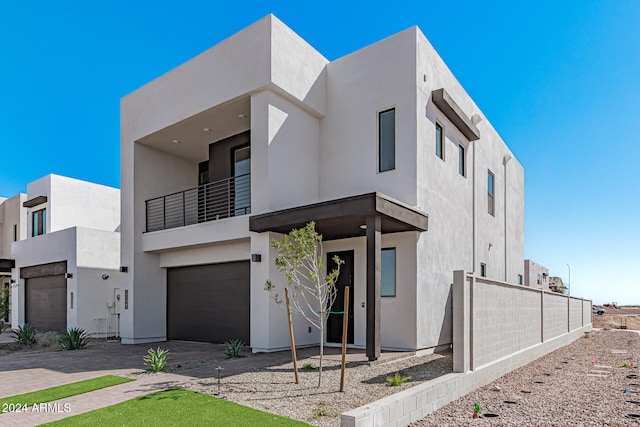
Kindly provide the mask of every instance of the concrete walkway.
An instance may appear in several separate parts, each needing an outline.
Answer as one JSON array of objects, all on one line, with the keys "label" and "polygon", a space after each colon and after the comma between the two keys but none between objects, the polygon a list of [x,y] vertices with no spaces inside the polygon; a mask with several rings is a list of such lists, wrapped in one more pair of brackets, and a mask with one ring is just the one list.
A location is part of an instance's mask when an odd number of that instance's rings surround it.
[{"label": "concrete walkway", "polygon": [[[23,402],[30,405],[27,412],[0,413],[0,426],[34,426],[116,404],[154,392],[207,379],[213,381],[217,376],[216,366],[222,367],[221,378],[252,370],[289,363],[292,359],[289,351],[269,353],[251,354],[244,358],[226,359],[224,355],[224,345],[190,342],[171,341],[158,344],[161,347],[170,351],[170,360],[167,366],[171,373],[149,374],[131,382],[67,398],[33,409],[34,402]],[[122,345],[117,342],[107,342],[101,341],[82,351],[53,351],[37,353],[13,353],[0,356],[0,397],[4,397],[26,393],[106,375],[115,375],[145,370],[143,358],[149,347],[158,345]],[[367,363],[362,351],[353,350],[349,355],[349,363]],[[318,348],[298,349],[298,359],[318,355]],[[325,354],[339,356],[340,348],[325,348]],[[394,359],[397,355],[393,353],[383,353],[381,361]]]}]

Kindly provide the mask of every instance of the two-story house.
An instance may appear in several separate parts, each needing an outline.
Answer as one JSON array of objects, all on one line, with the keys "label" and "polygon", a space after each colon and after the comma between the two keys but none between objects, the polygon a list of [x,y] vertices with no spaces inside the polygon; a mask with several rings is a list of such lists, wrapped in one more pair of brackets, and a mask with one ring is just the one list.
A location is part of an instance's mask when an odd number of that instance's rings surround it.
[{"label": "two-story house", "polygon": [[[447,347],[452,343],[451,287],[454,270],[472,271],[489,278],[515,283],[524,273],[523,168],[418,28],[414,27],[335,60],[327,59],[271,14],[182,65],[121,99],[122,265],[128,271],[123,282],[122,343],[150,342],[171,339],[222,342],[236,337],[247,341],[254,351],[270,351],[288,347],[286,312],[272,301],[264,288],[266,278],[282,284],[270,240],[314,220],[323,236],[326,257],[338,254],[344,261],[339,284],[352,286],[348,343],[366,349],[369,359],[377,358],[381,348],[426,351]],[[295,320],[296,344],[317,345],[318,337],[302,319]],[[330,319],[325,342],[338,343],[341,338],[341,318]]]},{"label": "two-story house", "polygon": [[9,314],[10,310],[12,284],[11,279],[12,270],[15,266],[15,262],[11,254],[11,247],[13,242],[26,238],[26,209],[22,205],[26,199],[27,195],[21,193],[9,198],[0,198],[0,299],[0,305],[5,309],[0,320],[8,323],[10,320]]},{"label": "two-story house", "polygon": [[117,335],[118,317],[120,233],[120,193],[118,189],[57,175],[48,175],[28,184],[26,197],[22,204],[26,211],[26,239],[14,242],[12,252],[14,261],[11,317],[13,325],[31,324],[41,331],[59,331],[76,326],[96,336]]}]

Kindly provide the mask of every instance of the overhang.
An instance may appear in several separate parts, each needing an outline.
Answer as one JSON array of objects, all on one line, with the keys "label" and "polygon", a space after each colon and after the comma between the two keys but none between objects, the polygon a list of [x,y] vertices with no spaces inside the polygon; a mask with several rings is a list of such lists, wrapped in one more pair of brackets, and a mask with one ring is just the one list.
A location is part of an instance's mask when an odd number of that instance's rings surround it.
[{"label": "overhang", "polygon": [[432,99],[434,103],[445,115],[463,134],[469,141],[474,141],[480,139],[480,133],[473,122],[462,110],[446,91],[443,87],[432,91]]},{"label": "overhang", "polygon": [[368,216],[381,216],[381,230],[382,234],[410,231],[427,231],[428,225],[428,215],[424,213],[404,205],[382,194],[374,192],[292,208],[251,216],[249,220],[249,230],[255,232],[265,232],[270,231],[285,234],[293,229],[304,227],[309,221],[316,221],[316,231],[323,236],[323,240],[332,240],[366,235],[365,223]]},{"label": "overhang", "polygon": [[36,197],[28,200],[23,203],[23,207],[30,208],[47,202],[47,200],[48,200],[46,196],[38,196]]}]

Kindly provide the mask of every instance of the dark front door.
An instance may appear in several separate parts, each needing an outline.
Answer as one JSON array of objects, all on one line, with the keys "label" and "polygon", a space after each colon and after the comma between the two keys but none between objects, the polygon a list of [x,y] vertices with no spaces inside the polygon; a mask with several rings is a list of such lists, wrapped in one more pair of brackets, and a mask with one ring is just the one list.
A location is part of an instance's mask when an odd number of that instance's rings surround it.
[{"label": "dark front door", "polygon": [[230,340],[239,339],[249,344],[250,326],[250,266],[248,261],[173,268],[167,270],[167,339],[223,343]]},{"label": "dark front door", "polygon": [[[350,286],[349,297],[349,306],[348,313],[349,319],[347,337],[347,343],[354,344],[354,293],[353,289],[354,277],[354,251],[343,251],[341,252],[332,252],[327,254],[327,272],[331,271],[337,267],[332,258],[336,255],[345,262],[340,269],[340,273],[336,283],[337,293],[336,299],[330,311],[333,312],[344,312],[344,295],[346,286]],[[343,314],[330,314],[327,321],[327,342],[338,343],[342,343],[343,323]]]}]

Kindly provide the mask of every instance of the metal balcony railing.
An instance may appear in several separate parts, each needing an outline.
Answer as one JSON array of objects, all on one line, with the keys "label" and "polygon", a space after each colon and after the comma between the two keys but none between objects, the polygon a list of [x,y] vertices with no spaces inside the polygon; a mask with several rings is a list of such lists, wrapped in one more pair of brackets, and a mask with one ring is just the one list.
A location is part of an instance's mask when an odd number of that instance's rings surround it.
[{"label": "metal balcony railing", "polygon": [[250,173],[206,184],[187,190],[151,199],[146,201],[146,231],[149,232],[173,228],[230,217],[250,214],[251,197],[250,186]]}]

